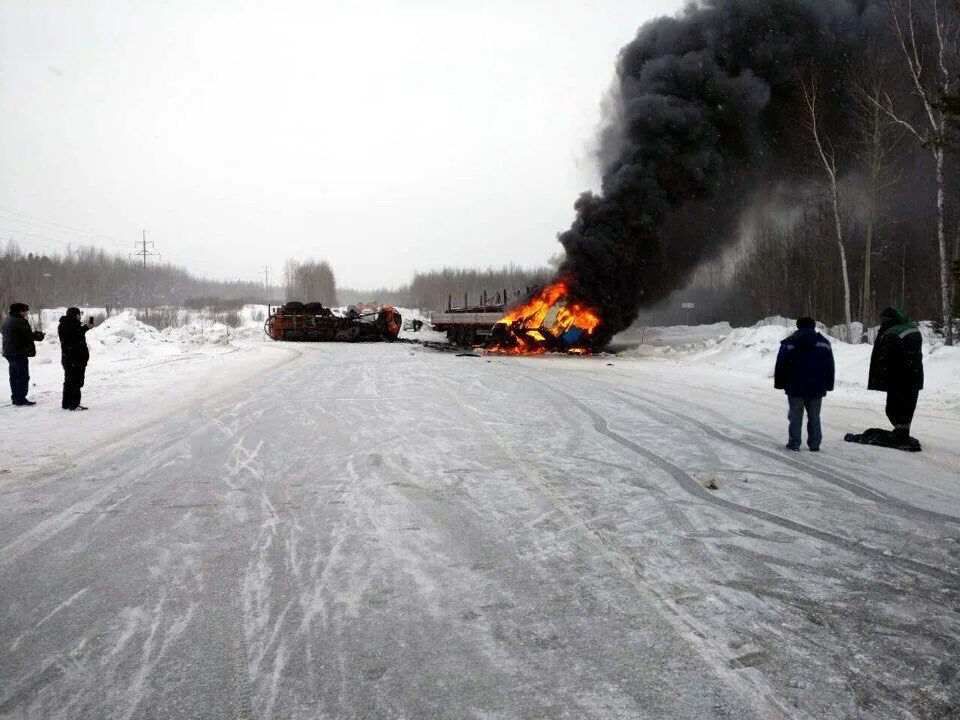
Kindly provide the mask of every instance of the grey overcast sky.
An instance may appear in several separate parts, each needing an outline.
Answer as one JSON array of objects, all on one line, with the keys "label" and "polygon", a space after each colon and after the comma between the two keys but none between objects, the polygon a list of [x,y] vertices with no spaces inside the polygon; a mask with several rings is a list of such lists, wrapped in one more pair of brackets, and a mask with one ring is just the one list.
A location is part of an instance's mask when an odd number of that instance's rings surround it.
[{"label": "grey overcast sky", "polygon": [[602,98],[612,79],[616,54],[647,18],[678,11],[681,0],[425,0],[210,2],[3,0],[0,4],[0,238],[15,238],[24,250],[63,250],[68,242],[90,242],[77,229],[101,234],[95,241],[108,249],[128,253],[144,227],[168,260],[210,277],[257,279],[267,264],[277,276],[286,257],[327,258],[343,286],[368,287],[405,283],[414,270],[443,266],[541,265],[560,250],[554,235],[570,224],[575,196],[598,183],[591,152]]}]

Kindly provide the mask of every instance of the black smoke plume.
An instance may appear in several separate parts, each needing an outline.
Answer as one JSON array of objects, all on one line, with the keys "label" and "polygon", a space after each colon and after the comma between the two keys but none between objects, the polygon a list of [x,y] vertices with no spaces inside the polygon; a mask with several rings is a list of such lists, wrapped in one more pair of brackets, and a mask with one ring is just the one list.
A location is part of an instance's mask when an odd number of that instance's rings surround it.
[{"label": "black smoke plume", "polygon": [[583,193],[575,204],[577,216],[571,228],[558,236],[567,254],[559,272],[570,279],[572,296],[598,308],[604,324],[595,340],[601,344],[635,320],[641,307],[654,304],[682,285],[698,265],[714,256],[735,233],[737,220],[750,203],[784,185],[811,148],[799,122],[798,84],[802,74],[815,69],[819,77],[826,123],[849,101],[848,74],[852,58],[862,53],[872,27],[880,27],[879,8],[872,3],[849,0],[706,0],[689,6],[679,17],[658,19],[641,27],[635,40],[620,51],[612,97],[614,112],[600,138],[601,194]]}]

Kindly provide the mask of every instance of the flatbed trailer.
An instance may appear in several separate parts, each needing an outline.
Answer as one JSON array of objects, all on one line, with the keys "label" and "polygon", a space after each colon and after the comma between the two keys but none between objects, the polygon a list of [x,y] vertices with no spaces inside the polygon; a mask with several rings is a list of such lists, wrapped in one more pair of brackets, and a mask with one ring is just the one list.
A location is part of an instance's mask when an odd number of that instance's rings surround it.
[{"label": "flatbed trailer", "polygon": [[[434,330],[446,333],[449,342],[454,345],[465,346],[485,345],[490,339],[498,322],[503,318],[508,308],[524,298],[518,290],[510,296],[505,289],[491,293],[484,290],[475,304],[471,305],[469,296],[464,294],[462,307],[453,307],[453,295],[448,296],[447,310],[430,313],[430,321]],[[530,295],[531,289],[526,287],[526,296]]]},{"label": "flatbed trailer", "polygon": [[474,312],[459,310],[431,314],[431,324],[435,330],[446,333],[449,343],[456,345],[471,346],[481,344],[485,344],[492,334],[496,324],[504,315],[504,310],[480,312]]}]

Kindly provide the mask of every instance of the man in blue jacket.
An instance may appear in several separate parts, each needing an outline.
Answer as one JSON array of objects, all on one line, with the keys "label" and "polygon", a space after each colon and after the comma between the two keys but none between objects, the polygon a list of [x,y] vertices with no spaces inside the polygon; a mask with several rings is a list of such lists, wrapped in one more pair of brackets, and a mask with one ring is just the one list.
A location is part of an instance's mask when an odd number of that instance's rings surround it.
[{"label": "man in blue jacket", "polygon": [[835,366],[831,345],[827,339],[816,330],[815,319],[803,316],[797,322],[797,331],[781,342],[775,370],[775,388],[784,390],[788,396],[789,406],[789,437],[786,448],[797,452],[801,445],[804,413],[807,413],[807,443],[811,451],[819,451],[822,439],[820,416],[822,400],[828,392],[834,390]]}]

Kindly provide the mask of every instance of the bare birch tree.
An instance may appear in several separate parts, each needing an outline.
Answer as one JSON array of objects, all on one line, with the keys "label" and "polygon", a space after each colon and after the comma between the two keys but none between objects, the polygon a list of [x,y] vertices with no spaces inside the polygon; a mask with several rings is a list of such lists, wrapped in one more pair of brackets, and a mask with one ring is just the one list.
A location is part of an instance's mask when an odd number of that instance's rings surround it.
[{"label": "bare birch tree", "polygon": [[287,300],[295,300],[305,302],[319,302],[329,307],[337,305],[337,298],[335,276],[329,264],[325,261],[317,261],[310,259],[303,261],[288,259],[284,266],[284,276]]},{"label": "bare birch tree", "polygon": [[[930,21],[935,40],[926,44],[917,25],[924,21],[915,10],[913,0],[888,0],[894,34],[901,51],[907,72],[921,109],[919,121],[915,121],[912,114],[896,105],[888,94],[880,105],[887,114],[932,153],[935,167],[937,234],[939,256],[940,302],[941,315],[947,344],[952,345],[954,341],[951,313],[951,301],[952,289],[950,259],[947,249],[945,221],[945,165],[949,139],[946,115],[940,101],[951,94],[955,80],[953,72],[960,57],[960,43],[955,12],[941,5],[940,0],[930,0]],[[928,53],[923,52],[926,47],[932,48]]]},{"label": "bare birch tree", "polygon": [[847,342],[859,343],[859,334],[855,337],[853,331],[851,309],[851,295],[847,255],[840,212],[839,199],[838,164],[835,150],[829,138],[824,137],[820,129],[819,90],[816,74],[812,72],[801,80],[801,92],[805,114],[802,122],[810,132],[825,175],[827,188],[831,202],[836,243],[839,253],[844,296],[844,317],[847,330]]},{"label": "bare birch tree", "polygon": [[866,175],[866,204],[860,310],[860,319],[866,327],[874,323],[875,309],[873,305],[872,266],[875,238],[879,222],[878,211],[882,194],[901,180],[903,171],[901,145],[903,131],[890,118],[882,108],[887,68],[878,56],[867,61],[858,74],[859,79],[854,90],[856,102],[853,115],[855,135],[850,151],[862,162]]}]

